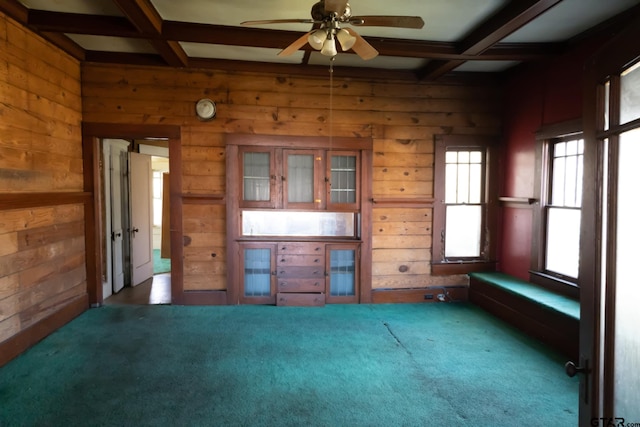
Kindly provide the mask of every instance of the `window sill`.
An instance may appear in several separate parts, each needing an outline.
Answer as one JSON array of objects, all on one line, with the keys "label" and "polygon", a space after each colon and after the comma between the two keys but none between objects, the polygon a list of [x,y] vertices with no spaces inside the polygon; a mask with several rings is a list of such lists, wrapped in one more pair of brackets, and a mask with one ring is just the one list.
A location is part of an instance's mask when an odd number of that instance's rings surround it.
[{"label": "window sill", "polygon": [[434,262],[431,266],[431,276],[441,276],[465,274],[473,272],[482,272],[495,271],[496,267],[496,261],[461,261],[459,262]]},{"label": "window sill", "polygon": [[579,300],[580,296],[580,289],[577,284],[544,272],[529,270],[529,281],[532,283],[574,299]]}]

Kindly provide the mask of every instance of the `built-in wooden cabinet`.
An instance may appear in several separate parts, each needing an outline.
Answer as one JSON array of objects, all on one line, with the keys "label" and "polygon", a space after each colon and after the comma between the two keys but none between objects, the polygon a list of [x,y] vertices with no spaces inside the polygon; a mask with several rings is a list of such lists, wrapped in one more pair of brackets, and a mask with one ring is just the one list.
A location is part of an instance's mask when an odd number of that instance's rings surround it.
[{"label": "built-in wooden cabinet", "polygon": [[335,303],[357,302],[359,270],[358,263],[360,243],[328,243],[320,241],[282,241],[277,243],[244,242],[240,244],[241,254],[241,262],[242,302],[259,304],[274,303],[278,305],[322,305],[326,302]]},{"label": "built-in wooden cabinet", "polygon": [[227,146],[227,253],[239,255],[231,258],[228,267],[228,302],[234,304],[321,305],[328,303],[354,303],[371,301],[371,240],[370,225],[371,207],[370,182],[372,165],[371,140],[358,138],[339,138],[328,148],[326,138],[304,138],[234,135]]}]

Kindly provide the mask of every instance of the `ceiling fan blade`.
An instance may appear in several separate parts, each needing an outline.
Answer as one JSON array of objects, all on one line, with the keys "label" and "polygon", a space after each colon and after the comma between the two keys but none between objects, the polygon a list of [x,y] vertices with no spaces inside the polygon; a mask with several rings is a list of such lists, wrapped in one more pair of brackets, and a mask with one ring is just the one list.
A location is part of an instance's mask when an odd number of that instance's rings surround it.
[{"label": "ceiling fan blade", "polygon": [[369,60],[374,58],[378,55],[378,51],[359,35],[357,32],[350,28],[344,29],[350,34],[356,38],[356,43],[350,48],[364,60]]},{"label": "ceiling fan blade", "polygon": [[424,22],[422,18],[417,16],[358,16],[349,18],[349,24],[357,26],[373,26],[392,27],[418,29],[423,28]]},{"label": "ceiling fan blade", "polygon": [[338,16],[341,16],[344,12],[347,6],[347,1],[349,0],[324,0],[324,4],[325,4],[324,8],[326,13],[334,12],[338,14]]},{"label": "ceiling fan blade", "polygon": [[244,21],[239,25],[256,25],[268,24],[291,23],[296,23],[313,24],[317,21],[310,19],[276,19],[272,20],[260,20],[248,21]]},{"label": "ceiling fan blade", "polygon": [[311,33],[312,32],[307,32],[302,36],[287,47],[280,52],[279,51],[278,56],[288,56],[292,54],[296,51],[298,50],[308,42],[308,38]]}]

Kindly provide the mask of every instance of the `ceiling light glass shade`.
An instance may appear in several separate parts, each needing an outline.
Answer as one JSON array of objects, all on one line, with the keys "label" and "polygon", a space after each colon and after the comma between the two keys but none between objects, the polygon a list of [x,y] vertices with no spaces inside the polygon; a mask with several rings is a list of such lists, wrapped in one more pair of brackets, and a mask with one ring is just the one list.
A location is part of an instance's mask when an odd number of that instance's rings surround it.
[{"label": "ceiling light glass shade", "polygon": [[327,56],[332,57],[337,55],[337,50],[335,40],[332,36],[331,38],[327,38],[324,43],[321,52],[321,54]]},{"label": "ceiling light glass shade", "polygon": [[319,50],[323,48],[324,43],[327,38],[327,34],[324,29],[320,29],[314,31],[309,35],[308,40],[309,43],[314,49]]},{"label": "ceiling light glass shade", "polygon": [[337,38],[340,43],[341,46],[343,51],[346,51],[352,48],[356,41],[356,37],[352,36],[348,31],[344,29],[340,29],[337,33]]}]

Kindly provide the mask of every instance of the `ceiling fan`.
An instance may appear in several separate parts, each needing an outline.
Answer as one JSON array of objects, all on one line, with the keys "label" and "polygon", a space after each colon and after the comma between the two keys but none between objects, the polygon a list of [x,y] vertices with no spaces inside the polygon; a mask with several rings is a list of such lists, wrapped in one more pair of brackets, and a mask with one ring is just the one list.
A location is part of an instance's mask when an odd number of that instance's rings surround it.
[{"label": "ceiling fan", "polygon": [[376,26],[419,29],[425,25],[421,17],[415,16],[386,16],[382,15],[362,16],[352,16],[351,8],[347,0],[321,0],[314,4],[311,10],[311,19],[284,19],[249,21],[244,21],[240,25],[253,25],[283,23],[306,23],[313,24],[315,28],[302,36],[280,52],[278,56],[288,56],[298,50],[308,42],[314,49],[319,50],[324,56],[335,57],[337,53],[336,38],[344,52],[351,49],[364,60],[372,59],[378,55],[378,51],[351,28],[341,28],[342,24],[354,26]]}]

